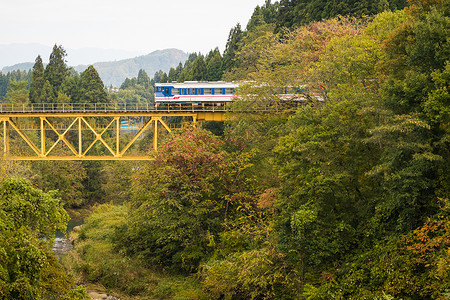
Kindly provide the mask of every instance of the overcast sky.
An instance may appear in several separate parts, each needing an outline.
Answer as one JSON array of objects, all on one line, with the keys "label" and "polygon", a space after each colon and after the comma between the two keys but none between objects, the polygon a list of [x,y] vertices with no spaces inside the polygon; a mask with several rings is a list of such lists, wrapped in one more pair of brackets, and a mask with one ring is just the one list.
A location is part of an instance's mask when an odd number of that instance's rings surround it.
[{"label": "overcast sky", "polygon": [[256,5],[263,5],[265,0],[104,0],[0,0],[0,27],[3,31],[0,35],[0,44],[23,43],[38,43],[51,46],[55,44],[60,44],[65,48],[78,49],[88,47],[137,51],[146,54],[156,50],[171,48],[177,48],[187,52],[194,52],[198,51],[205,53],[216,46],[223,52],[228,35],[229,30],[239,22],[244,29]]}]

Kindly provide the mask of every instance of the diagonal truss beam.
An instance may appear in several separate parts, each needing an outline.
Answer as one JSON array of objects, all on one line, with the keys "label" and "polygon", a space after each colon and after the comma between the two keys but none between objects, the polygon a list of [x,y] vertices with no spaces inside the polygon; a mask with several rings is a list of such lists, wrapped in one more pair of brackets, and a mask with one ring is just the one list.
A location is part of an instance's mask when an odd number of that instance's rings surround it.
[{"label": "diagonal truss beam", "polygon": [[113,156],[117,156],[117,152],[116,154],[114,151],[106,142],[102,137],[102,136],[113,123],[116,122],[117,117],[114,118],[101,133],[97,133],[95,129],[82,117],[80,117],[82,120],[94,134],[96,137],[94,141],[90,144],[83,154],[84,157],[88,151],[93,147],[96,142],[100,140],[111,153]]},{"label": "diagonal truss beam", "polygon": [[[59,124],[54,123],[49,117],[53,117],[52,115],[44,116],[39,116],[39,122],[31,125],[38,135],[31,138],[26,134],[24,130],[29,130],[30,122],[21,123],[19,118],[28,118],[25,116],[21,117],[11,116],[0,116],[0,125],[3,124],[3,131],[0,131],[4,136],[0,139],[0,143],[3,142],[3,152],[9,159],[20,160],[152,160],[152,156],[141,156],[125,155],[130,148],[143,133],[147,129],[152,128],[153,132],[153,147],[155,151],[157,150],[158,138],[158,127],[163,128],[170,133],[172,132],[168,125],[164,122],[161,116],[149,116],[144,125],[134,134],[126,145],[121,150],[120,145],[121,135],[123,132],[120,127],[120,118],[128,115],[121,116],[117,115],[104,127],[100,131],[91,121],[86,119],[87,116],[93,118],[95,124],[96,116],[79,114],[75,115],[67,116],[66,126],[62,130]],[[35,155],[33,156],[14,156],[10,155],[10,135],[14,130],[26,143]],[[99,140],[109,151],[103,155],[86,155]],[[53,154],[55,148],[61,140],[65,144],[70,151],[68,155],[59,155]],[[115,133],[114,146],[110,146],[105,139],[104,136],[108,130]],[[87,148],[83,147],[84,133],[88,131],[94,134],[93,140],[90,138]],[[57,136],[56,141],[52,140],[49,144],[46,134],[53,131]],[[77,135],[68,135],[69,131],[75,131]],[[76,140],[78,140],[78,147],[76,147]],[[103,119],[106,116],[97,116]],[[17,117],[17,121],[13,120]],[[193,118],[194,123],[196,118]]]},{"label": "diagonal truss beam", "polygon": [[[71,129],[76,122],[78,118],[75,118],[75,119],[62,134],[50,123],[46,117],[41,117],[41,141],[42,153],[45,153],[44,157],[45,156],[49,156],[48,155],[60,141],[63,141],[75,156],[79,155],[78,154],[76,150],[72,145],[65,137],[66,133]],[[58,139],[51,147],[46,153],[45,151],[45,123],[47,123],[52,130],[58,135]]]},{"label": "diagonal truss beam", "polygon": [[[41,157],[44,156],[40,151],[38,147],[34,144],[28,136],[23,133],[21,129],[20,130],[16,123],[15,122],[9,118],[9,120],[7,121],[11,126],[25,141],[36,154]],[[6,126],[6,121],[5,124]]]}]

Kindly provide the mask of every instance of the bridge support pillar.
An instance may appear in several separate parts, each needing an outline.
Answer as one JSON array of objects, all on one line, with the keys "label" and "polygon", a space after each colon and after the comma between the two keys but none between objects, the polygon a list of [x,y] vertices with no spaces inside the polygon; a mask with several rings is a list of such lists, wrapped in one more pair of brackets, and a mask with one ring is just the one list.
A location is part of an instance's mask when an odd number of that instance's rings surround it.
[{"label": "bridge support pillar", "polygon": [[9,152],[9,124],[7,120],[5,119],[1,122],[3,122],[3,150],[4,154],[8,154]]},{"label": "bridge support pillar", "polygon": [[153,131],[153,147],[154,151],[157,151],[157,147],[158,131],[158,119],[156,119],[154,120]]},{"label": "bridge support pillar", "polygon": [[40,117],[41,141],[41,157],[44,157],[46,153],[45,136],[45,130],[46,126],[44,120],[45,122],[45,117]]}]

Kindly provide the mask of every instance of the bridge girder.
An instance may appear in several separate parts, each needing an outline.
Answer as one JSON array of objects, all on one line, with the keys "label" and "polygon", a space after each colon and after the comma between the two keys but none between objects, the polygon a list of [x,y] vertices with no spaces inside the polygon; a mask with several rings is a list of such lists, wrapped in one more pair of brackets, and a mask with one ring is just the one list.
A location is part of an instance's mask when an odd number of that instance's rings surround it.
[{"label": "bridge girder", "polygon": [[[184,117],[195,126],[198,122],[207,121],[225,121],[225,106],[209,106],[194,104],[174,106],[158,107],[148,104],[141,105],[117,104],[26,104],[21,105],[2,103],[0,107],[0,124],[3,128],[0,132],[3,149],[3,157],[12,160],[146,160],[155,159],[147,155],[132,155],[129,150],[146,130],[153,130],[153,150],[157,152],[159,135],[158,130],[171,133],[171,129],[165,121],[165,117]],[[132,136],[127,135],[130,139],[126,144],[121,146],[121,138],[125,135],[121,129],[120,118],[140,117],[146,120]],[[11,135],[16,134],[18,140],[24,141],[30,155],[12,155]],[[98,143],[103,145],[106,150],[106,155],[89,155],[89,151]],[[100,128],[95,124],[97,120],[105,120],[109,120],[107,125]],[[62,144],[66,154],[57,154],[56,146]],[[105,132],[110,132],[109,143],[105,138]],[[32,138],[26,133],[30,131],[36,132]],[[86,138],[86,131],[91,135],[91,141]],[[38,118],[39,122],[27,121],[23,120],[30,120]],[[51,140],[48,136],[56,136],[56,140]],[[64,120],[58,124],[55,120]],[[75,130],[77,134],[73,134]]]}]

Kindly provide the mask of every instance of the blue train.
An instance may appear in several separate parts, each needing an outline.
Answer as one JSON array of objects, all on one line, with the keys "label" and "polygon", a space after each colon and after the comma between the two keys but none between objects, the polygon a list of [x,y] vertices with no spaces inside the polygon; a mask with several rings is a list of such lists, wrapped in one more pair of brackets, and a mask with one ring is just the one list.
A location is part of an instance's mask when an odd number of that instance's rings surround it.
[{"label": "blue train", "polygon": [[233,101],[235,91],[239,84],[232,82],[224,82],[222,81],[210,82],[187,81],[183,83],[155,83],[155,103],[224,103]]},{"label": "blue train", "polygon": [[[217,81],[213,82],[191,81],[187,81],[183,83],[171,82],[173,83],[155,83],[155,104],[168,104],[172,103],[176,104],[183,103],[200,103],[205,104],[207,103],[220,105],[220,103],[226,103],[231,102],[237,97],[235,94],[236,90],[241,82],[231,82]],[[321,101],[322,97],[318,94],[309,94],[308,87],[304,85],[299,87],[280,88],[276,93],[282,100],[303,101],[311,97]]]}]

